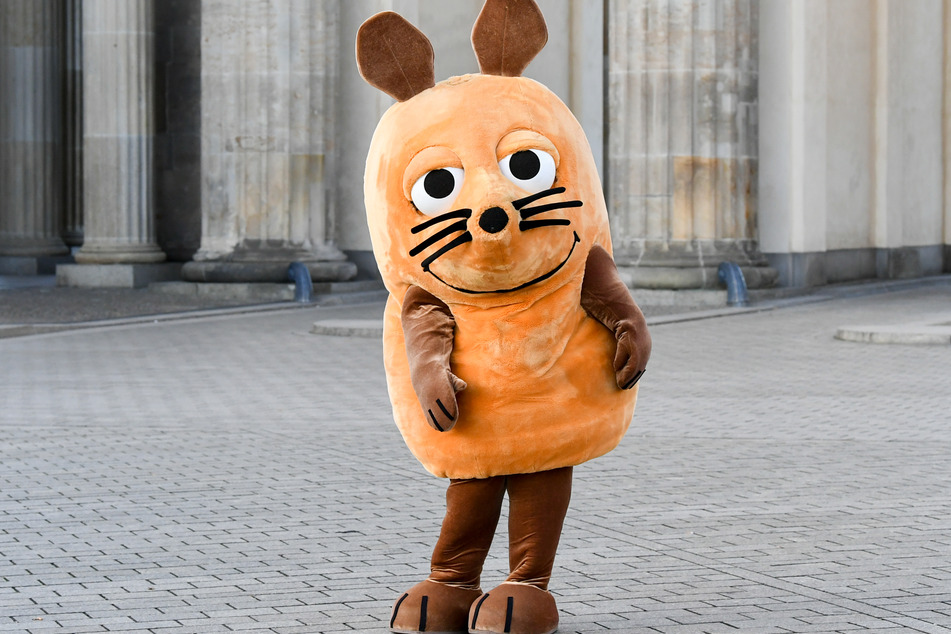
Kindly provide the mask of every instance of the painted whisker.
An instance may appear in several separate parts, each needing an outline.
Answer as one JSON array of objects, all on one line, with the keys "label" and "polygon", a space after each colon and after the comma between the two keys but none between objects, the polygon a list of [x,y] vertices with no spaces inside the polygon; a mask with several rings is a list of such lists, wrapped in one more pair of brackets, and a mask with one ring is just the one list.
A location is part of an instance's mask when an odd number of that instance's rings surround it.
[{"label": "painted whisker", "polygon": [[546,204],[528,208],[521,209],[519,212],[520,216],[523,220],[548,211],[559,209],[579,207],[583,205],[582,201],[578,200],[571,201],[565,201]]},{"label": "painted whisker", "polygon": [[441,223],[445,221],[457,218],[463,218],[467,219],[471,217],[472,213],[471,209],[457,209],[431,218],[411,228],[411,233],[416,234],[428,228]]},{"label": "painted whisker", "polygon": [[408,252],[410,256],[414,257],[424,250],[440,241],[457,231],[464,231],[467,227],[467,220],[463,219],[435,233]]},{"label": "painted whisker", "polygon": [[522,231],[547,226],[566,225],[570,225],[571,221],[567,219],[544,219],[540,220],[523,220],[519,222],[519,229]]},{"label": "painted whisker", "polygon": [[423,270],[428,271],[431,264],[440,257],[451,250],[473,240],[472,234],[468,231],[466,231],[455,239],[441,248],[424,260],[421,264]]},{"label": "painted whisker", "polygon": [[513,207],[517,210],[519,210],[523,207],[536,201],[549,196],[563,193],[566,191],[564,187],[558,187],[545,190],[521,199],[518,199],[512,202]]}]

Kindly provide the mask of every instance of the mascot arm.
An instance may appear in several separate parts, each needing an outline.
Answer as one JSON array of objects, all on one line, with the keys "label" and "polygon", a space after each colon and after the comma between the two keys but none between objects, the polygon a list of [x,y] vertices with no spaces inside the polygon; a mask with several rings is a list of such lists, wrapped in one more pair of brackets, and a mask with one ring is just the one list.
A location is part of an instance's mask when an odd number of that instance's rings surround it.
[{"label": "mascot arm", "polygon": [[587,259],[581,294],[581,305],[587,313],[614,333],[617,343],[614,366],[618,388],[631,389],[644,373],[651,351],[651,339],[643,313],[636,304],[626,286],[620,278],[614,261],[604,248],[595,245],[591,250]]},{"label": "mascot arm", "polygon": [[427,421],[437,431],[444,432],[452,429],[458,417],[456,393],[466,388],[466,383],[451,373],[450,358],[453,347],[455,320],[448,306],[433,295],[419,287],[411,286],[405,294],[402,305],[401,320],[412,385],[420,403]]}]

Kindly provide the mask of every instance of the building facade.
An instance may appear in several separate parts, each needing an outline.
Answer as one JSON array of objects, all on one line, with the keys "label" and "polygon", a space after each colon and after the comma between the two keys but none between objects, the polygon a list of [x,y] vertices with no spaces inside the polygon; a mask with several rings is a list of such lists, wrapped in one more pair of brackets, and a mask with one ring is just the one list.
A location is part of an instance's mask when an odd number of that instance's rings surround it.
[{"label": "building facade", "polygon": [[[353,42],[359,24],[377,11],[396,10],[421,27],[435,46],[437,80],[478,70],[468,37],[482,0],[3,0],[0,4],[0,274],[65,273],[60,282],[79,285],[141,285],[156,278],[200,282],[283,282],[290,261],[306,262],[315,280],[338,281],[375,276],[362,199],[363,164],[372,132],[391,99],[362,82],[354,63]],[[950,116],[951,0],[538,0],[549,24],[549,44],[524,73],[548,85],[571,107],[585,129],[602,174],[619,268],[631,287],[682,289],[715,288],[720,261],[740,263],[749,286],[811,286],[856,279],[914,277],[951,271]]]}]

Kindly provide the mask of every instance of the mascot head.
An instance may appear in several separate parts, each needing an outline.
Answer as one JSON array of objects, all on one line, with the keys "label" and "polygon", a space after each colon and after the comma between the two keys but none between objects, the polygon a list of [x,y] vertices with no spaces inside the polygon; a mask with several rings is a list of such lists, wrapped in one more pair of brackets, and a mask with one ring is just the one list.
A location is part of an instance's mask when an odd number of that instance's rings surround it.
[{"label": "mascot head", "polygon": [[547,42],[547,27],[533,0],[488,0],[473,28],[472,41],[481,72],[434,83],[434,53],[428,38],[395,12],[377,14],[362,25],[357,38],[357,58],[361,74],[371,84],[398,100],[383,116],[372,139],[365,174],[365,202],[374,252],[386,286],[398,298],[410,284],[421,287],[450,305],[466,304],[487,307],[530,302],[582,277],[588,250],[597,243],[610,251],[608,221],[601,187],[591,151],[580,124],[554,92],[520,74]]}]

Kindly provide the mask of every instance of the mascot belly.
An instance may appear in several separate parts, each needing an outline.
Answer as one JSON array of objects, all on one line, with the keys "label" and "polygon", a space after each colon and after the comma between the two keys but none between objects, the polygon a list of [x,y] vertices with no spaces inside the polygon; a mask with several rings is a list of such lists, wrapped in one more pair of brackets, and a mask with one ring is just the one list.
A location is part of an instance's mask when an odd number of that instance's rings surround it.
[{"label": "mascot belly", "polygon": [[491,311],[456,311],[456,335],[450,366],[469,384],[458,396],[459,419],[450,433],[437,432],[426,418],[410,380],[397,304],[391,300],[386,310],[384,343],[388,384],[396,422],[409,448],[426,469],[437,476],[453,478],[486,478],[492,476],[535,472],[580,464],[614,449],[627,429],[633,413],[636,390],[618,390],[612,363],[616,342],[611,333],[582,310],[576,296],[573,310],[546,310],[546,303],[560,306],[557,295],[498,317]]}]

